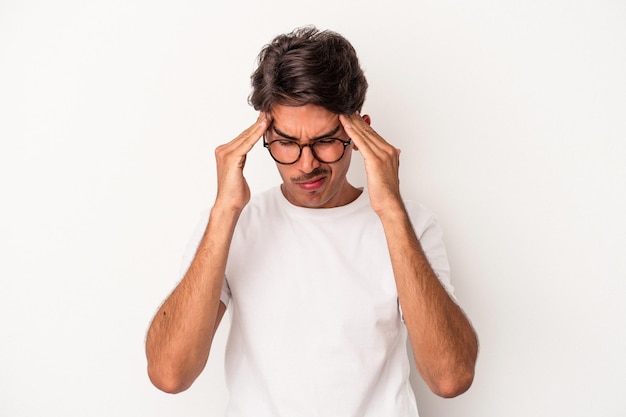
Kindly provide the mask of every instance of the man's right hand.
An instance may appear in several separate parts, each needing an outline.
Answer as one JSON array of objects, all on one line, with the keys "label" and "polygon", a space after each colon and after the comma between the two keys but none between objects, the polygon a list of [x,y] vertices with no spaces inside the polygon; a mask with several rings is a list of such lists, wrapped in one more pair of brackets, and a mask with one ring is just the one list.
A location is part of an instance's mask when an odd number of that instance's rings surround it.
[{"label": "man's right hand", "polygon": [[269,123],[266,115],[262,113],[254,124],[229,143],[219,146],[216,150],[218,184],[217,197],[203,237],[185,276],[162,305],[151,323],[146,340],[146,353],[148,361],[148,373],[155,386],[164,391],[173,393],[187,390],[202,371],[207,361],[214,335],[226,308],[220,300],[231,238],[239,214],[250,198],[250,191],[243,174],[247,154],[267,129]]},{"label": "man's right hand", "polygon": [[217,147],[215,151],[217,170],[218,187],[215,205],[223,208],[237,211],[241,211],[250,199],[250,192],[249,187],[243,173],[247,154],[268,128],[269,122],[265,113],[261,113],[255,123],[230,142]]}]

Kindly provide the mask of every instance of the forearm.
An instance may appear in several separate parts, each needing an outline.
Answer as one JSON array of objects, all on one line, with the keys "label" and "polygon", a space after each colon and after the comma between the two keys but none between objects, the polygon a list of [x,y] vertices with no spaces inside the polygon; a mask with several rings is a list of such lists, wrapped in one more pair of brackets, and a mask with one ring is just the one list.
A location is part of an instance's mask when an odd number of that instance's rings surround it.
[{"label": "forearm", "polygon": [[475,363],[478,349],[476,336],[472,327],[462,310],[447,293],[428,262],[403,206],[399,206],[397,210],[388,211],[381,217],[386,235],[403,316],[409,335],[417,366],[421,374],[433,391],[439,395],[447,397],[458,395],[468,389],[473,379]]},{"label": "forearm", "polygon": [[225,308],[220,307],[220,297],[228,252],[233,232],[238,216],[237,212],[214,207],[204,234],[193,260],[182,280],[158,310],[148,331],[146,343],[146,353],[148,361],[148,372],[151,379],[158,388],[168,392],[179,392],[188,388],[204,368],[207,360],[214,335]]}]

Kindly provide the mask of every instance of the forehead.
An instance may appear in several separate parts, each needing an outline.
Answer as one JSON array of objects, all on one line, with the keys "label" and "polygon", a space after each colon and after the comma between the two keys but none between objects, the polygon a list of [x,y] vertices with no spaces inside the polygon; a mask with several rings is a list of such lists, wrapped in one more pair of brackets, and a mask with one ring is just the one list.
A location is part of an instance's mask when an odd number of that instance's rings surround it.
[{"label": "forehead", "polygon": [[340,124],[338,114],[333,113],[322,107],[311,104],[297,107],[280,105],[274,105],[271,110],[272,122],[273,127],[290,136],[302,139],[316,137],[334,131]]}]

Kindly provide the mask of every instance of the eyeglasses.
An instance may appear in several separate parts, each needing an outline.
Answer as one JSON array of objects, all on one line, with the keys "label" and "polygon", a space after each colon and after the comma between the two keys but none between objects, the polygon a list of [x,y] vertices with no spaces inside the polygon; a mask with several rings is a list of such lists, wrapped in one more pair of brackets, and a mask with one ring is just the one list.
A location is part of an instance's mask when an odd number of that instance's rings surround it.
[{"label": "eyeglasses", "polygon": [[296,163],[300,158],[304,147],[309,147],[315,159],[323,163],[331,164],[339,161],[343,157],[346,147],[352,143],[350,138],[347,142],[337,138],[323,138],[315,141],[309,144],[300,144],[294,141],[281,139],[274,140],[268,143],[264,139],[264,145],[268,150],[271,156],[278,164],[289,165]]}]

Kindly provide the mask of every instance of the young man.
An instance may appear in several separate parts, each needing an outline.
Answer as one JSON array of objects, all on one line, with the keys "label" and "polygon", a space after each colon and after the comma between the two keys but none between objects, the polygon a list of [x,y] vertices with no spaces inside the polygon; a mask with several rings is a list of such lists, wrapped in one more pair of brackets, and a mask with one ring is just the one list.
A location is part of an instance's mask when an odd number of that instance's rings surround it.
[{"label": "young man", "polygon": [[[228,306],[232,319],[226,354],[227,385],[231,393],[227,416],[418,416],[410,383],[406,338],[408,333],[418,370],[431,389],[440,396],[453,397],[466,391],[472,383],[478,346],[473,328],[451,295],[447,259],[439,225],[422,205],[402,202],[398,178],[400,151],[380,137],[370,126],[370,117],[359,115],[368,86],[352,45],[338,33],[305,27],[277,37],[259,54],[259,66],[253,75],[250,102],[260,114],[256,122],[233,140],[216,148],[218,192],[207,223],[185,276],[156,314],[148,332],[146,345],[149,377],[163,391],[177,393],[188,388],[204,368],[216,330]],[[282,177],[281,185],[252,197],[243,173],[247,152],[262,138]],[[346,178],[353,151],[358,151],[365,161],[367,188],[356,188]]]}]

